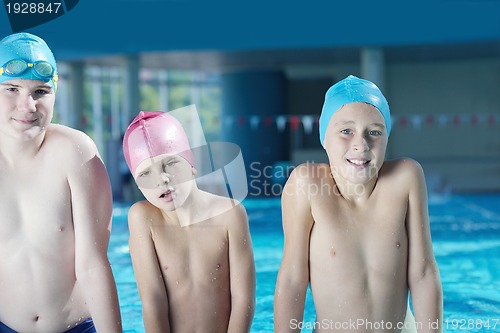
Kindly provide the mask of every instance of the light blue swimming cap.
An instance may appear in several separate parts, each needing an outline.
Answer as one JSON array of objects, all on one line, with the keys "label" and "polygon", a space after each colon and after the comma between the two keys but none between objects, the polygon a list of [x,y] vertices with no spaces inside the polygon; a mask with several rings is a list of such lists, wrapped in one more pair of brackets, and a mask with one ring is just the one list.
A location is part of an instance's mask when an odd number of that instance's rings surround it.
[{"label": "light blue swimming cap", "polygon": [[333,114],[341,107],[346,104],[357,102],[363,102],[371,105],[377,108],[381,113],[384,119],[388,135],[390,134],[391,126],[390,112],[388,102],[378,87],[373,83],[367,80],[361,79],[350,74],[348,77],[338,82],[328,89],[320,118],[319,123],[320,141],[323,147],[327,127]]},{"label": "light blue swimming cap", "polygon": [[50,83],[54,90],[54,92],[57,88],[57,68],[55,59],[51,51],[45,41],[39,37],[28,33],[16,33],[6,37],[0,41],[0,66],[4,66],[8,62],[15,59],[21,59],[29,63],[34,63],[38,61],[47,61],[55,70],[53,79],[45,79],[43,80],[37,77],[30,68],[20,75],[15,77],[4,75],[0,75],[0,83],[17,78],[33,80],[41,80]]}]

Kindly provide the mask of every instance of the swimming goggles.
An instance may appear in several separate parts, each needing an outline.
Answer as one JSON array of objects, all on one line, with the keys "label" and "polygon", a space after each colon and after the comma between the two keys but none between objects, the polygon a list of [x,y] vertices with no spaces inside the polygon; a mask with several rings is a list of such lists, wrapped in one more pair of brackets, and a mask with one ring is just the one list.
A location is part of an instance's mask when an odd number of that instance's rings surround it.
[{"label": "swimming goggles", "polygon": [[22,75],[28,68],[32,68],[33,74],[38,78],[42,80],[52,80],[57,85],[58,76],[55,70],[51,64],[46,61],[41,60],[33,63],[29,63],[22,59],[13,59],[4,64],[0,69],[0,76],[5,75],[11,77],[16,77]]}]

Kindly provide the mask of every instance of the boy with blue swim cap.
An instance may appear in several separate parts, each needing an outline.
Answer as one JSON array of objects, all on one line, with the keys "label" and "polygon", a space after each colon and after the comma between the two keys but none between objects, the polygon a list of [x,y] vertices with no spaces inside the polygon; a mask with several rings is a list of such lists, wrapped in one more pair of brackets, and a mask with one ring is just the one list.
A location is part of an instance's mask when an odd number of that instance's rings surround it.
[{"label": "boy with blue swim cap", "polygon": [[19,33],[5,37],[0,43],[0,64],[3,64],[0,68],[0,83],[16,78],[20,79],[39,80],[49,83],[56,92],[58,78],[56,61],[46,42],[37,36],[27,33]]},{"label": "boy with blue swim cap", "polygon": [[391,122],[389,106],[387,100],[377,86],[373,83],[367,80],[362,79],[350,74],[347,78],[336,83],[327,91],[324,104],[319,122],[320,142],[324,148],[324,141],[326,130],[330,120],[334,113],[344,105],[351,103],[360,102],[366,103],[375,107],[382,114],[388,135],[391,133]]},{"label": "boy with blue swim cap", "polygon": [[0,41],[0,153],[0,214],[2,221],[0,232],[0,333],[31,332],[51,333],[58,332],[122,332],[117,292],[107,254],[111,223],[112,200],[108,175],[94,143],[86,134],[62,125],[51,124],[53,115],[57,82],[57,66],[51,50],[40,37],[27,33],[18,33],[6,37]]},{"label": "boy with blue swim cap", "polygon": [[[284,253],[277,280],[275,296],[275,333],[299,332],[302,325],[305,295],[310,282],[316,314],[315,332],[416,332],[442,332],[442,290],[438,268],[432,249],[425,182],[423,171],[419,164],[411,159],[385,160],[386,147],[391,127],[389,107],[386,99],[376,85],[369,81],[350,76],[334,84],[327,92],[320,120],[320,141],[328,156],[329,164],[306,163],[299,166],[293,171],[285,186],[282,196],[283,226],[285,239]],[[410,292],[415,316],[414,320],[408,306],[408,292]]]}]

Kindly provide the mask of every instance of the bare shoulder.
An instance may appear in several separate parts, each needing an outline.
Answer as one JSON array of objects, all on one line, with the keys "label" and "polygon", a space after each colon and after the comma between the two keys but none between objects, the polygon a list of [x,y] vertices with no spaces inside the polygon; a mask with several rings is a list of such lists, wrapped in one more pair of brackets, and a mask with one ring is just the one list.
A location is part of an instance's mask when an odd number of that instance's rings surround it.
[{"label": "bare shoulder", "polygon": [[381,170],[382,175],[386,176],[386,174],[389,175],[389,173],[397,176],[401,175],[402,176],[415,176],[423,172],[421,165],[416,161],[410,158],[401,158],[399,159],[390,160],[385,162]]},{"label": "bare shoulder", "polygon": [[52,124],[48,126],[46,140],[44,144],[47,145],[49,150],[55,150],[64,154],[68,158],[67,161],[78,160],[78,161],[85,160],[98,156],[97,148],[94,142],[88,135],[83,132],[66,126],[56,124]]},{"label": "bare shoulder", "polygon": [[231,223],[227,225],[231,225],[235,223],[247,223],[247,215],[246,210],[242,203],[234,199],[207,193],[208,201],[211,210],[210,215],[215,216],[219,216],[221,219],[216,219],[227,223]]},{"label": "bare shoulder", "polygon": [[300,201],[308,201],[313,193],[316,193],[318,189],[325,185],[333,186],[334,183],[329,164],[319,163],[302,163],[293,170],[288,179],[283,190],[282,196],[282,200],[291,197],[295,198]]},{"label": "bare shoulder", "polygon": [[223,222],[227,231],[230,241],[236,239],[245,239],[245,243],[250,233],[248,218],[246,210],[243,204],[237,200],[226,198],[222,198],[230,204],[228,211],[222,215],[220,215]]},{"label": "bare shoulder", "polygon": [[330,165],[323,163],[302,163],[295,168],[290,175],[289,180],[296,181],[316,182],[317,181],[323,179],[331,174]]},{"label": "bare shoulder", "polygon": [[158,218],[159,213],[157,211],[158,209],[145,200],[134,203],[130,208],[128,214],[128,221],[129,229],[131,232],[145,229],[149,229],[154,220]]},{"label": "bare shoulder", "polygon": [[380,178],[383,179],[396,182],[399,184],[413,185],[417,182],[421,182],[424,178],[424,172],[422,166],[416,161],[410,158],[402,158],[398,159],[386,161],[380,171]]},{"label": "bare shoulder", "polygon": [[85,146],[89,145],[95,147],[94,143],[90,137],[82,131],[68,127],[63,125],[55,124],[50,124],[47,130],[48,135],[49,135],[51,140],[58,141],[64,140],[64,143],[75,144],[80,144]]},{"label": "bare shoulder", "polygon": [[299,165],[293,170],[288,179],[286,185],[301,185],[305,184],[318,183],[324,181],[325,178],[331,178],[331,172],[329,164],[319,163],[304,163]]},{"label": "bare shoulder", "polygon": [[148,213],[150,209],[149,205],[151,205],[146,201],[142,200],[135,203],[129,208],[128,215],[129,218],[137,219],[141,217],[146,213]]}]

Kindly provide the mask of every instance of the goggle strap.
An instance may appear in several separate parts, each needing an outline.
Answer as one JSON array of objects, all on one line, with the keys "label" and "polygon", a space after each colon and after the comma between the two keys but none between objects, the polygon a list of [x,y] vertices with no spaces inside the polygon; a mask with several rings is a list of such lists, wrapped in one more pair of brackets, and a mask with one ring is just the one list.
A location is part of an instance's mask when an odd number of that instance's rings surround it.
[{"label": "goggle strap", "polygon": [[55,72],[54,75],[52,79],[52,80],[54,84],[54,91],[57,91],[58,85],[58,76]]}]

